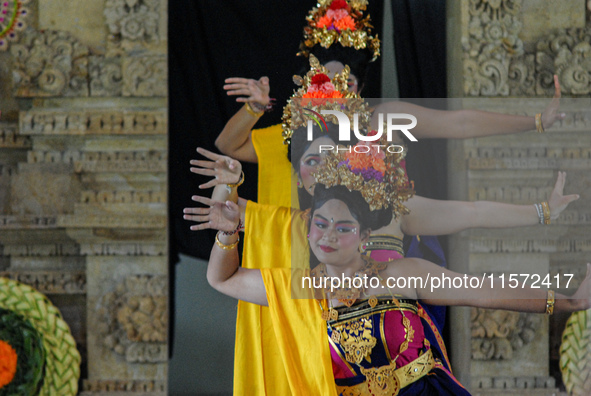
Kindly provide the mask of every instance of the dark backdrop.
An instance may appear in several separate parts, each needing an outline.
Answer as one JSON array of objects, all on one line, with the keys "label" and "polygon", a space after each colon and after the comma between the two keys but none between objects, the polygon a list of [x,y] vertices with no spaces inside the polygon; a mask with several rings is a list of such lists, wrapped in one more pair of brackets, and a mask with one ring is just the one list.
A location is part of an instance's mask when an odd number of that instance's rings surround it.
[{"label": "dark backdrop", "polygon": [[[274,0],[257,0],[248,2],[236,0],[213,1],[209,0],[169,0],[169,203],[170,281],[174,282],[178,253],[207,259],[214,240],[214,232],[191,232],[188,223],[182,219],[182,208],[196,205],[189,198],[199,192],[198,185],[204,182],[202,178],[189,172],[189,159],[197,158],[195,148],[199,146],[215,151],[214,142],[226,122],[242,106],[225,94],[222,88],[224,79],[230,77],[259,78],[266,75],[270,78],[271,94],[278,101],[274,111],[262,117],[256,127],[263,127],[279,123],[284,103],[293,91],[292,75],[301,73],[307,65],[305,58],[296,57],[307,13],[317,2],[309,0],[278,1]],[[395,52],[401,98],[442,98],[446,96],[445,45],[445,0],[392,0]],[[425,197],[446,198],[445,142],[429,140],[413,145],[407,161],[410,177],[415,181],[417,192]],[[380,98],[381,64],[379,59],[371,65],[363,95],[368,98]],[[247,182],[239,189],[242,197],[256,199],[257,165],[243,164]],[[375,33],[382,39],[383,0],[370,0],[368,11],[372,18]],[[171,287],[171,302],[174,306],[174,287]],[[170,324],[174,323],[174,307],[171,312]]]}]

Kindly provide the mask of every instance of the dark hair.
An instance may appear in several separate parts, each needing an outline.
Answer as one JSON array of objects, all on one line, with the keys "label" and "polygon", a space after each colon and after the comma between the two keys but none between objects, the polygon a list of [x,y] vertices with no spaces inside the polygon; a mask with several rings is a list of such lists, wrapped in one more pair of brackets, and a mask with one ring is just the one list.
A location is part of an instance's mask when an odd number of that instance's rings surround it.
[{"label": "dark hair", "polygon": [[381,228],[389,224],[392,219],[392,212],[390,209],[370,210],[369,205],[360,192],[355,190],[351,191],[346,187],[341,185],[328,188],[321,184],[317,184],[315,187],[312,205],[312,214],[329,200],[334,199],[342,201],[348,208],[352,216],[359,222],[361,232],[368,229],[375,230]]},{"label": "dark hair", "polygon": [[372,59],[372,51],[367,48],[358,50],[352,47],[344,47],[341,45],[335,43],[328,48],[325,48],[319,45],[315,45],[310,52],[318,58],[319,62],[323,65],[331,61],[336,61],[340,62],[344,65],[348,65],[352,74],[354,74],[358,81],[358,90],[361,91],[366,80],[368,67],[371,59]]},{"label": "dark hair", "polygon": [[[307,140],[307,127],[301,127],[295,130],[291,138],[287,153],[288,160],[290,161],[295,172],[299,175],[300,169],[300,160],[306,151],[317,138],[326,137],[337,143],[339,142],[338,125],[331,123],[327,123],[328,130],[324,132],[324,128],[321,130],[315,123],[312,128],[313,134],[312,142]],[[302,210],[310,207],[312,203],[312,195],[304,188],[298,188],[298,193],[299,205]],[[356,144],[355,139],[351,143],[352,145]]]},{"label": "dark hair", "polygon": [[[300,170],[300,160],[304,154],[315,140],[322,137],[327,137],[337,144],[339,140],[339,132],[338,125],[331,123],[327,123],[328,130],[321,129],[314,123],[312,129],[313,133],[313,137],[312,141],[308,141],[307,133],[307,127],[301,127],[295,130],[292,135],[287,152],[288,159],[292,164],[292,166],[298,174]],[[292,161],[293,158],[296,161]]]}]

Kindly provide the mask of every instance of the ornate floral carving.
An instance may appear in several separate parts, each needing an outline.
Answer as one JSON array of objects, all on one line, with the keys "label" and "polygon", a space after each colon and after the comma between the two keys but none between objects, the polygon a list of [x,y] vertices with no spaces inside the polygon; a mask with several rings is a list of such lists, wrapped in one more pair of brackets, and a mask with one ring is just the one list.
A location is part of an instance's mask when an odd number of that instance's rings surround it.
[{"label": "ornate floral carving", "polygon": [[136,42],[140,41],[147,42],[159,40],[158,22],[159,20],[159,0],[107,0],[105,6],[104,14],[106,19],[107,25],[112,36],[111,40],[116,42],[127,41]]},{"label": "ornate floral carving", "polygon": [[15,95],[22,97],[78,96],[88,96],[88,57],[89,51],[87,47],[81,44],[67,32],[51,31],[38,32],[33,30],[27,30],[20,44],[16,44],[11,47],[11,52],[15,60]]},{"label": "ornate floral carving", "polygon": [[522,58],[524,54],[523,43],[518,35],[522,27],[517,15],[521,7],[522,0],[470,0],[469,10],[470,20],[468,28],[469,36],[463,38],[465,79],[464,92],[472,96],[492,96],[496,95],[507,96],[510,91],[510,79],[523,83],[530,81],[527,65],[534,60],[530,58],[524,58],[509,70],[514,58]]},{"label": "ornate floral carving", "polygon": [[562,29],[540,40],[537,45],[536,64],[536,92],[541,95],[548,95],[553,93],[553,75],[558,74],[563,94],[588,95],[591,91],[591,28],[586,29]]},{"label": "ornate floral carving", "polygon": [[45,294],[79,294],[86,293],[86,273],[83,271],[62,272],[58,271],[20,271],[18,272],[0,272],[0,276],[9,278],[31,286],[37,290]]},{"label": "ornate floral carving", "polygon": [[540,327],[541,319],[539,315],[519,313],[507,311],[489,310],[473,308],[471,320],[472,342],[472,358],[476,360],[511,359],[514,351],[518,351],[523,346],[533,341],[536,333],[536,329]]},{"label": "ornate floral carving", "polygon": [[123,96],[138,96],[142,97],[146,96],[151,97],[156,96],[167,97],[167,61],[165,56],[145,56],[125,59],[123,67]]},{"label": "ornate floral carving", "polygon": [[167,281],[165,276],[155,275],[132,275],[117,285],[115,290],[104,295],[101,300],[98,315],[104,319],[99,328],[103,345],[107,348],[124,357],[128,363],[154,363],[166,361],[167,357],[166,349],[167,331]]},{"label": "ornate floral carving", "polygon": [[91,56],[89,65],[90,81],[90,96],[106,96],[106,97],[121,96],[122,87],[121,57],[113,57],[107,58],[100,56]]},{"label": "ornate floral carving", "polygon": [[166,385],[164,381],[140,380],[83,380],[83,390],[86,392],[112,392],[116,391],[135,392],[166,392]]}]

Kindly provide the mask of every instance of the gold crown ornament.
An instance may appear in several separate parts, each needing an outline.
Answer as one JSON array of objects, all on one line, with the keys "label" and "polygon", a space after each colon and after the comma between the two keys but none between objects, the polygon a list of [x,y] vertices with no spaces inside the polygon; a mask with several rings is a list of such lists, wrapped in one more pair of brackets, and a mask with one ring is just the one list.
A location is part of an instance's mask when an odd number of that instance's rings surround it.
[{"label": "gold crown ornament", "polygon": [[[346,187],[351,191],[359,191],[368,204],[371,210],[385,209],[390,208],[395,217],[410,213],[409,209],[402,204],[414,195],[414,189],[406,174],[404,160],[406,154],[405,150],[393,152],[388,149],[388,143],[384,137],[376,142],[359,142],[356,146],[351,146],[347,149],[343,146],[328,153],[314,174],[317,183],[330,187],[341,185]],[[369,135],[377,133],[373,130]]]},{"label": "gold crown ornament", "polygon": [[294,83],[300,87],[291,97],[284,108],[282,119],[282,133],[285,144],[289,144],[294,131],[299,128],[307,126],[309,121],[319,123],[318,115],[327,122],[338,124],[338,118],[334,115],[321,115],[321,110],[329,110],[338,111],[349,117],[350,125],[354,125],[355,119],[354,115],[358,114],[357,121],[358,131],[369,131],[371,112],[367,103],[357,94],[348,90],[349,67],[345,66],[342,72],[335,74],[332,80],[328,77],[329,72],[318,60],[314,55],[310,55],[309,60],[311,68],[305,76],[301,77],[297,75],[293,77]]},{"label": "gold crown ornament", "polygon": [[344,47],[352,47],[358,50],[369,48],[373,53],[372,62],[380,55],[380,42],[378,38],[371,35],[372,26],[369,15],[363,17],[363,11],[367,9],[368,0],[320,0],[315,8],[311,10],[306,18],[308,24],[304,28],[304,39],[301,43],[299,55],[309,56],[311,49],[318,44],[325,48],[329,48],[333,43],[338,43]]}]

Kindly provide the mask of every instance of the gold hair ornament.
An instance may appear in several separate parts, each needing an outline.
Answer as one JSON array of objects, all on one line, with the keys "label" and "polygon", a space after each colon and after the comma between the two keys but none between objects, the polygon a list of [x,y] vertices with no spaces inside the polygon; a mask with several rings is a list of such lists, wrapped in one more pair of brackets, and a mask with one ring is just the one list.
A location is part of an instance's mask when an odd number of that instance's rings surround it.
[{"label": "gold hair ornament", "polygon": [[363,17],[363,11],[367,9],[368,0],[320,0],[317,6],[312,9],[306,18],[308,24],[304,28],[304,39],[301,43],[299,55],[309,56],[312,48],[317,45],[327,48],[336,43],[344,47],[351,47],[357,50],[368,49],[374,53],[371,61],[375,61],[380,54],[380,39],[371,35],[372,26],[369,15]]},{"label": "gold hair ornament", "polygon": [[[318,60],[314,55],[310,55],[309,61],[311,69],[304,77],[294,76],[294,83],[300,87],[294,93],[285,106],[282,118],[282,133],[285,144],[289,144],[294,131],[299,128],[307,126],[308,121],[315,122],[316,118],[313,112],[321,114],[321,110],[329,110],[338,111],[346,115],[353,126],[354,114],[358,114],[358,125],[359,131],[365,131],[369,129],[371,113],[368,104],[357,94],[348,90],[349,67],[345,66],[342,72],[335,74],[332,80],[328,77],[329,72]],[[338,118],[333,115],[321,115],[327,121],[338,125]]]}]

